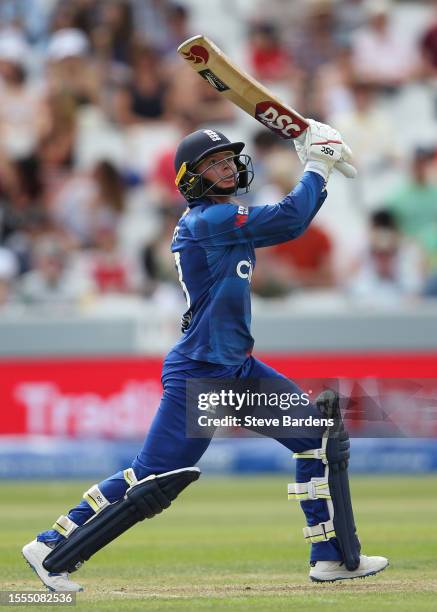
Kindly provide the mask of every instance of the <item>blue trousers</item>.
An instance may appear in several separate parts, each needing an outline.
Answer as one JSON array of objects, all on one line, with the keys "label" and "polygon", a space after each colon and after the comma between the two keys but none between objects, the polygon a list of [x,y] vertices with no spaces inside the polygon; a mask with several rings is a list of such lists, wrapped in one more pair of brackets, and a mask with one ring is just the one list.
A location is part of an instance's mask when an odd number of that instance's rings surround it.
[{"label": "blue trousers", "polygon": [[[281,388],[291,393],[301,393],[300,389],[292,382],[269,366],[252,356],[248,357],[241,366],[227,366],[191,360],[174,350],[167,355],[163,365],[162,382],[164,390],[160,405],[141,449],[131,465],[138,479],[142,479],[151,474],[156,474],[195,465],[205,452],[211,441],[210,437],[190,438],[186,436],[186,381],[191,378],[222,378],[253,379],[272,378],[281,379]],[[122,470],[99,483],[99,488],[107,499],[112,503],[122,498],[127,490],[127,485]],[[324,476],[324,466],[321,460],[313,459],[299,459],[296,463],[296,482],[307,482],[313,477]],[[312,526],[329,519],[326,500],[308,500],[301,503],[308,525]],[[324,560],[341,560],[342,556],[336,539],[332,538],[327,542],[311,544],[311,561]],[[292,452],[301,452],[308,449],[321,448],[322,427],[315,438],[280,438],[277,440]],[[95,513],[84,499],[68,513],[69,518],[77,524],[82,525]],[[37,535],[40,541],[55,541],[64,538],[56,530],[50,530]],[[321,417],[318,409],[310,404],[305,411],[307,416]]]}]

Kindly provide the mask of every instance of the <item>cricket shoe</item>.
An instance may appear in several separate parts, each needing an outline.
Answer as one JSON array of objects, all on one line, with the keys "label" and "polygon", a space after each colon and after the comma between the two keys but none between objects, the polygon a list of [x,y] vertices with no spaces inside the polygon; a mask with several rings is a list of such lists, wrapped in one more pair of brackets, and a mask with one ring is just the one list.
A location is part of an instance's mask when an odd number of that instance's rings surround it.
[{"label": "cricket shoe", "polygon": [[360,555],[360,563],[357,569],[352,571],[347,570],[343,562],[335,561],[317,561],[311,568],[309,575],[310,579],[315,582],[331,582],[349,579],[362,578],[374,575],[384,570],[389,564],[388,558],[378,556],[370,556]]},{"label": "cricket shoe", "polygon": [[47,545],[35,539],[23,547],[22,552],[23,556],[32,569],[33,569],[43,583],[50,591],[61,592],[75,592],[84,591],[82,586],[70,580],[68,572],[56,573],[48,572],[43,565],[43,561],[53,549]]}]

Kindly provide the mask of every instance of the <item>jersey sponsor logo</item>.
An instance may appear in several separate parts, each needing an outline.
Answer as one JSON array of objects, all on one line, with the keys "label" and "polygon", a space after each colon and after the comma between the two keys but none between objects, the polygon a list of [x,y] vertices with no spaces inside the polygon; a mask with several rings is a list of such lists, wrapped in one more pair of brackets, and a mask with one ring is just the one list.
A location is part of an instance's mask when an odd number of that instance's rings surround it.
[{"label": "jersey sponsor logo", "polygon": [[188,61],[192,61],[196,64],[204,63],[205,65],[209,59],[209,54],[207,50],[203,47],[199,45],[193,45],[188,52],[183,52],[182,54]]},{"label": "jersey sponsor logo", "polygon": [[207,130],[203,130],[204,133],[209,136],[212,141],[220,141],[221,139],[220,135],[216,132],[213,130],[205,129]]},{"label": "jersey sponsor logo", "polygon": [[243,206],[239,206],[235,218],[235,224],[234,222],[235,227],[240,227],[247,222],[249,212],[247,208]]},{"label": "jersey sponsor logo", "polygon": [[255,111],[255,118],[283,138],[287,139],[294,138],[300,135],[307,127],[306,123],[301,119],[277,103],[270,101],[265,101],[257,104]]},{"label": "jersey sponsor logo", "polygon": [[204,79],[208,81],[210,85],[220,92],[224,92],[230,88],[209,69],[199,71],[199,73]]},{"label": "jersey sponsor logo", "polygon": [[252,262],[249,260],[243,260],[239,261],[236,267],[236,271],[238,276],[243,279],[248,279],[250,283],[251,281],[253,270]]}]

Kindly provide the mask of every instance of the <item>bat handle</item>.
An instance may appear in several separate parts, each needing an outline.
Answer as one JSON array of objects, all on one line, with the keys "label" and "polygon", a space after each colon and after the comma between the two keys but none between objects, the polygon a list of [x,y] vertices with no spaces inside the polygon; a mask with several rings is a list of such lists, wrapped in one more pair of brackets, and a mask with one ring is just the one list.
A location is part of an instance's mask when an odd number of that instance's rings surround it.
[{"label": "bat handle", "polygon": [[355,167],[348,163],[344,161],[338,161],[334,166],[337,170],[347,178],[355,178],[357,175],[357,171]]}]

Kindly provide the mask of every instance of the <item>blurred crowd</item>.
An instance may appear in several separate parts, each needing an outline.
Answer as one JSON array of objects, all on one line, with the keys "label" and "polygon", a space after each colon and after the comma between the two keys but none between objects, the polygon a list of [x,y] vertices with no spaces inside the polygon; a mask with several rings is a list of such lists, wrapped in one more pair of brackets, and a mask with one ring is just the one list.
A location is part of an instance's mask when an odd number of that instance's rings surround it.
[{"label": "blurred crowd", "polygon": [[[176,56],[176,47],[195,33],[196,2],[162,0],[2,0],[0,8],[0,309],[84,309],[113,295],[152,301],[161,309],[183,301],[170,249],[172,232],[185,206],[174,185],[173,155],[180,137],[204,125],[235,134],[244,131],[255,164],[256,182],[249,204],[276,203],[293,187],[301,170],[290,146],[253,121],[249,125],[232,106]],[[414,37],[393,26],[402,3],[383,0],[271,0],[268,19],[260,8],[244,18],[241,48],[248,70],[306,115],[335,125],[353,149],[360,179],[346,194],[361,227],[361,238],[350,252],[339,245],[337,236],[347,232],[340,214],[332,225],[317,220],[299,240],[259,251],[252,289],[261,298],[287,298],[298,292],[335,291],[355,303],[386,305],[437,297],[437,2],[413,3],[426,7],[428,17]],[[390,110],[411,85],[424,87],[433,109],[428,120],[430,138],[405,148]],[[417,120],[414,107],[409,109],[410,132]],[[227,48],[223,32],[217,42]],[[378,186],[366,195],[366,185]]]}]

